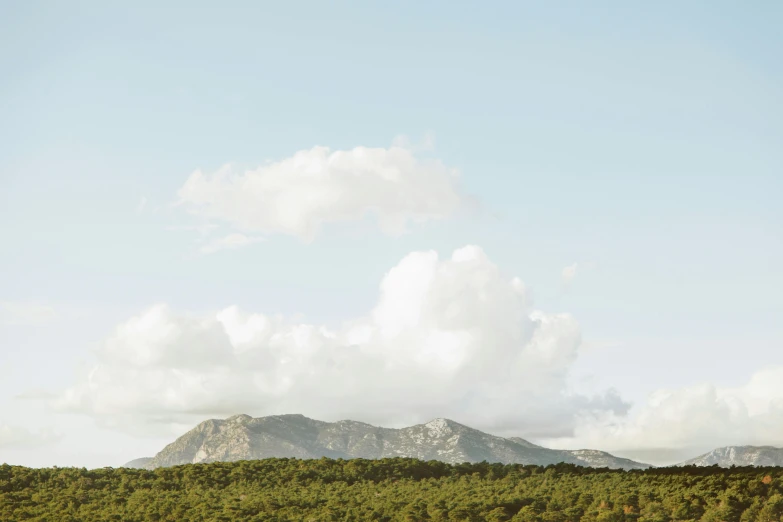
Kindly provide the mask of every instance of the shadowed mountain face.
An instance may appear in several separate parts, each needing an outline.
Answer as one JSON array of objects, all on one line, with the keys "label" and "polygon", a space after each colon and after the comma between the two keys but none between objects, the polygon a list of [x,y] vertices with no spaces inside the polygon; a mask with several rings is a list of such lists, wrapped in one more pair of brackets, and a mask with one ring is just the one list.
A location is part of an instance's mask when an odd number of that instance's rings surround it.
[{"label": "shadowed mountain face", "polygon": [[490,435],[446,419],[437,419],[430,422],[401,429],[382,428],[348,420],[331,423],[315,420],[299,415],[283,415],[254,418],[247,415],[237,415],[224,420],[210,420],[203,422],[167,446],[143,466],[150,469],[189,463],[292,457],[305,459],[326,457],[333,458],[359,458],[374,459],[394,457],[411,457],[423,460],[436,460],[452,463],[489,461],[494,462],[544,465],[563,462],[586,466],[632,469],[643,469],[651,466],[595,450],[555,450],[541,447],[520,438],[504,438]]},{"label": "shadowed mountain face", "polygon": [[742,466],[783,466],[783,448],[777,448],[770,446],[730,446],[716,449],[700,456],[681,463],[679,466],[693,465],[700,466],[709,466],[717,464],[722,467],[730,467],[731,465]]}]

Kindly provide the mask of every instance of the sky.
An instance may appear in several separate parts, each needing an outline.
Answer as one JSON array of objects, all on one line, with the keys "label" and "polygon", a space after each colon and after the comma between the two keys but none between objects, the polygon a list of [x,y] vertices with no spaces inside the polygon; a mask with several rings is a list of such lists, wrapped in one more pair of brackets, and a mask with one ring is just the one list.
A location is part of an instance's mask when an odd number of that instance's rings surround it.
[{"label": "sky", "polygon": [[721,445],[783,443],[783,147],[782,3],[778,2],[444,2],[133,2],[48,2],[33,0],[0,4],[0,462],[32,466],[116,466],[154,453],[202,420],[245,413],[257,416],[298,412],[327,422],[347,418],[395,428],[445,417],[497,435],[521,436],[553,448],[598,448],[660,465],[680,461]]}]

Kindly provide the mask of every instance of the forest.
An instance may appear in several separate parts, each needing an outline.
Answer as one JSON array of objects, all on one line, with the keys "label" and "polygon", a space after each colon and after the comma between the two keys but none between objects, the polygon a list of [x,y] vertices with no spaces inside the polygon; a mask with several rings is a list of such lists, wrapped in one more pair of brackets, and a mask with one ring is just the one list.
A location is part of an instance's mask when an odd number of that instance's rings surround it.
[{"label": "forest", "polygon": [[783,468],[719,467],[658,468],[641,471],[597,469],[561,464],[546,467],[481,463],[451,465],[440,462],[400,458],[376,460],[320,460],[275,459],[195,464],[149,470],[122,468],[34,468],[0,465],[0,520],[6,522],[29,521],[73,522],[78,521],[222,521],[430,521],[662,522],[677,521],[742,522],[778,522],[783,520]]}]

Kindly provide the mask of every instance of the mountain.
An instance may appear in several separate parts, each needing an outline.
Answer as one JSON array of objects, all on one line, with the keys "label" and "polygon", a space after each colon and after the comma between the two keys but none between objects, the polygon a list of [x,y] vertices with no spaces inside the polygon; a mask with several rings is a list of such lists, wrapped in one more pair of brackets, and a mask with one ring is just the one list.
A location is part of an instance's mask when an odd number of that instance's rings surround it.
[{"label": "mountain", "polygon": [[131,461],[123,465],[122,467],[129,468],[145,468],[153,458],[139,458]]},{"label": "mountain", "polygon": [[742,466],[783,466],[783,448],[778,448],[770,446],[729,446],[716,449],[690,460],[678,464],[678,466],[685,466],[689,465],[702,466],[709,466],[717,464],[722,467],[730,467],[731,465]]},{"label": "mountain", "polygon": [[541,447],[518,437],[504,438],[487,434],[447,419],[436,419],[427,423],[400,429],[384,428],[349,420],[331,423],[311,419],[301,415],[281,415],[253,418],[247,415],[237,415],[224,420],[211,419],[203,422],[167,446],[143,466],[149,469],[192,463],[290,457],[305,459],[326,457],[347,459],[352,458],[375,459],[393,457],[411,457],[423,460],[436,460],[453,463],[489,461],[494,462],[545,465],[563,462],[586,466],[631,469],[643,469],[651,466],[595,450],[557,450]]}]

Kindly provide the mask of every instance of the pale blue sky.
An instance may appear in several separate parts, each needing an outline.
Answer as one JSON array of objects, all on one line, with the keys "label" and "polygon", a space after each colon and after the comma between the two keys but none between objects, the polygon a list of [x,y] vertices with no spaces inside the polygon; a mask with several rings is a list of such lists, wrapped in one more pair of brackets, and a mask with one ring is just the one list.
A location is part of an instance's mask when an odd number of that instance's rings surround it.
[{"label": "pale blue sky", "polygon": [[[41,326],[0,325],[0,421],[20,427],[93,430],[91,420],[62,415],[40,418],[31,404],[11,398],[32,388],[56,391],[71,385],[90,348],[122,321],[159,301],[178,309],[206,311],[232,305],[263,313],[302,314],[310,322],[333,324],[363,314],[374,305],[382,275],[410,251],[435,249],[445,256],[460,246],[477,243],[502,270],[528,283],[539,309],[573,314],[593,348],[584,351],[574,368],[637,404],[654,390],[709,381],[718,386],[742,386],[756,370],[783,363],[783,204],[783,36],[783,5],[779,2],[391,2],[147,2],[119,3],[16,1],[0,5],[0,301],[47,303],[61,318]],[[253,167],[320,144],[335,149],[389,146],[398,134],[420,140],[429,132],[435,137],[435,149],[422,153],[460,171],[463,190],[479,199],[481,210],[416,227],[401,237],[386,237],[360,224],[328,227],[311,243],[278,235],[240,250],[194,257],[195,233],[166,230],[192,221],[167,207],[193,169],[212,171],[228,162]],[[70,463],[68,434],[39,461],[23,449],[7,453],[20,464]],[[138,455],[107,456],[108,449],[97,449],[84,462],[115,465]],[[561,270],[576,262],[580,268],[568,289],[561,284]],[[134,210],[144,196],[145,213]]]}]

